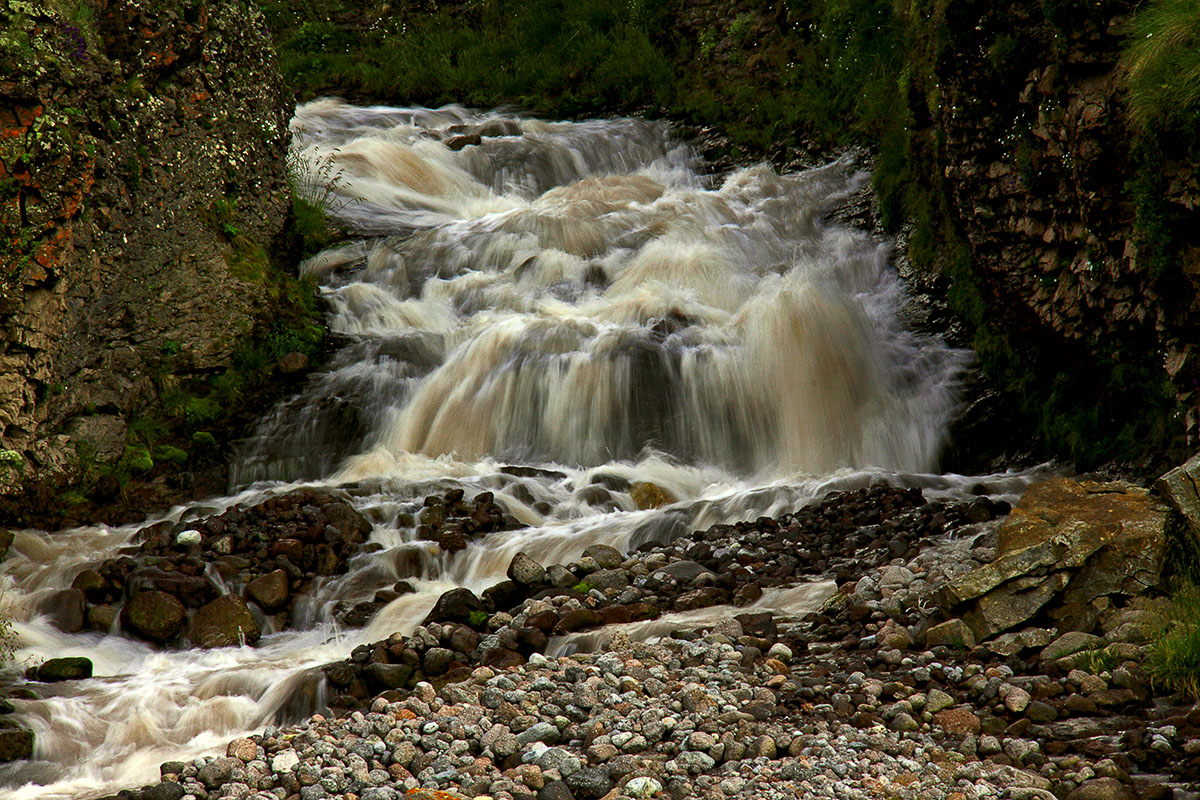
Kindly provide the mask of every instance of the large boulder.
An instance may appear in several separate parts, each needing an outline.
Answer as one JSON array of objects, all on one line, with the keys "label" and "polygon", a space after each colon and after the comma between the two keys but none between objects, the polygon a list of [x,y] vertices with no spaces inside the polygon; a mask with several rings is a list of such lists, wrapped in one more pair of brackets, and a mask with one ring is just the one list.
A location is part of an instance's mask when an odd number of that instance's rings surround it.
[{"label": "large boulder", "polygon": [[250,644],[257,642],[261,635],[259,627],[244,600],[234,595],[224,595],[197,610],[192,620],[188,633],[189,639],[197,646],[209,648]]},{"label": "large boulder", "polygon": [[18,728],[0,728],[0,763],[27,759],[32,756],[34,739],[34,734],[30,731]]},{"label": "large boulder", "polygon": [[36,680],[44,682],[57,682],[90,678],[93,673],[93,664],[90,659],[83,657],[61,657],[47,660],[35,669]]},{"label": "large boulder", "polygon": [[274,611],[286,605],[290,596],[290,591],[288,575],[284,570],[280,569],[261,576],[250,582],[245,588],[245,594],[247,598],[255,602],[266,611]]},{"label": "large boulder", "polygon": [[174,638],[182,632],[186,617],[185,607],[174,596],[156,590],[135,593],[124,606],[120,616],[123,629],[139,637],[158,643],[163,643]]},{"label": "large boulder", "polygon": [[1116,598],[1134,597],[1162,584],[1164,559],[1168,543],[1168,508],[1141,488],[1124,482],[1104,483],[1058,478],[1032,485],[1018,504],[999,526],[995,560],[951,581],[940,590],[939,600],[945,610],[961,615],[977,639],[981,641],[1026,622],[1046,612],[1060,629],[1090,631]]},{"label": "large boulder", "polygon": [[649,482],[634,482],[630,489],[630,495],[638,509],[644,510],[662,507],[676,502],[676,498],[664,488]]},{"label": "large boulder", "polygon": [[1157,480],[1154,487],[1156,493],[1164,499],[1182,517],[1181,544],[1193,553],[1200,553],[1200,454],[1197,454],[1182,465],[1166,473]]},{"label": "large boulder", "polygon": [[438,599],[434,607],[429,613],[422,624],[427,624],[431,622],[457,622],[467,624],[478,623],[478,617],[474,621],[472,617],[481,614],[486,618],[486,613],[482,603],[478,597],[467,588],[456,588],[443,593]]}]

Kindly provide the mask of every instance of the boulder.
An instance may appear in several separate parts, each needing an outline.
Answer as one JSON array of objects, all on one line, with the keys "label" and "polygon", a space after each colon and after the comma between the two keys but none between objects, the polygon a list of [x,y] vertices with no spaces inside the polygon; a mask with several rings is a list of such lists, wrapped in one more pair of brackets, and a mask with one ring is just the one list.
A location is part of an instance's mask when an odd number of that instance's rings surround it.
[{"label": "boulder", "polygon": [[624,557],[619,550],[608,545],[600,544],[594,544],[586,548],[583,552],[583,556],[589,557],[593,558],[602,569],[615,569],[621,566],[624,561]]},{"label": "boulder", "polygon": [[643,510],[658,508],[675,503],[676,499],[670,492],[655,484],[648,482],[634,482],[630,488],[630,495],[638,509]]},{"label": "boulder", "polygon": [[482,602],[473,592],[465,588],[456,588],[443,593],[438,599],[434,607],[421,624],[427,624],[431,622],[458,622],[471,625],[473,615],[477,612],[486,615]]},{"label": "boulder", "polygon": [[506,573],[508,578],[518,584],[529,586],[543,583],[546,579],[546,571],[544,567],[523,552],[518,552],[513,558]]},{"label": "boulder", "polygon": [[245,596],[256,603],[266,611],[273,611],[283,607],[288,603],[290,592],[288,574],[280,568],[255,579],[245,586]]},{"label": "boulder", "polygon": [[1197,454],[1182,465],[1166,473],[1157,480],[1154,486],[1155,492],[1167,502],[1180,516],[1184,523],[1180,532],[1181,543],[1194,554],[1200,553],[1200,454]]},{"label": "boulder", "polygon": [[54,592],[42,605],[42,609],[47,615],[54,626],[65,633],[74,633],[79,631],[83,628],[86,618],[86,602],[84,593],[78,589],[71,588]]},{"label": "boulder", "polygon": [[93,673],[93,664],[90,659],[83,657],[65,657],[49,659],[36,668],[36,679],[43,682],[57,682],[90,678]]},{"label": "boulder", "polygon": [[120,615],[122,627],[135,635],[157,643],[162,643],[174,638],[183,631],[186,614],[184,606],[174,596],[156,590],[135,593],[124,606]]},{"label": "boulder", "polygon": [[244,600],[234,595],[224,595],[197,610],[189,626],[188,635],[194,645],[206,648],[231,646],[256,643],[262,634],[259,627]]},{"label": "boulder", "polygon": [[32,757],[34,738],[34,734],[30,731],[17,728],[0,728],[0,763],[26,759]]},{"label": "boulder", "polygon": [[1028,621],[1046,610],[1062,630],[1090,630],[1116,597],[1129,598],[1161,585],[1164,556],[1167,548],[1167,507],[1139,487],[1121,482],[1103,483],[1060,478],[1033,484],[997,530],[995,560],[949,582],[939,590],[938,602],[946,611],[959,614],[980,642]]}]

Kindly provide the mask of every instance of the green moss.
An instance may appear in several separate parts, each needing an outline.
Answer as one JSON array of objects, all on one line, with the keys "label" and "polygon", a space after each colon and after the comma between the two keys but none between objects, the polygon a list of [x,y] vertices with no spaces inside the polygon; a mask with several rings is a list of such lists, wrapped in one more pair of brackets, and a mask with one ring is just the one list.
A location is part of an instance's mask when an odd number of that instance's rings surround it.
[{"label": "green moss", "polygon": [[147,472],[154,468],[154,463],[150,453],[145,447],[135,446],[127,446],[119,464],[122,467],[134,472]]},{"label": "green moss", "polygon": [[155,460],[176,465],[182,465],[187,463],[189,459],[189,454],[185,450],[169,445],[161,445],[154,449],[154,456]]}]

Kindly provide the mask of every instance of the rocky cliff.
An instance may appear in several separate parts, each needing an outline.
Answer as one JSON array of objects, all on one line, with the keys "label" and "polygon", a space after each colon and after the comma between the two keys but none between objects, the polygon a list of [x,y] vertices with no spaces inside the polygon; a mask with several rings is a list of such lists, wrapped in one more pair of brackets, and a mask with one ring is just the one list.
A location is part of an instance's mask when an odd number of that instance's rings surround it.
[{"label": "rocky cliff", "polygon": [[1138,130],[1129,123],[1127,68],[1121,61],[1136,4],[1120,0],[1087,4],[1011,3],[1000,5],[974,3],[927,21],[945,36],[925,94],[908,97],[923,169],[941,193],[954,234],[942,238],[965,242],[969,256],[956,266],[942,252],[931,257],[949,277],[951,300],[976,328],[974,342],[993,378],[1021,396],[1039,431],[1058,452],[1095,461],[1197,443],[1200,360],[1195,332],[1200,324],[1200,179],[1188,135],[1172,130]]},{"label": "rocky cliff", "polygon": [[163,397],[189,380],[219,373],[273,304],[266,247],[283,228],[289,204],[284,165],[291,100],[276,66],[266,27],[254,4],[107,0],[69,3],[3,0],[0,4],[0,419],[0,484],[9,495],[36,481],[73,480],[94,464],[116,464],[133,453],[134,465],[149,443],[137,434],[161,413]]}]

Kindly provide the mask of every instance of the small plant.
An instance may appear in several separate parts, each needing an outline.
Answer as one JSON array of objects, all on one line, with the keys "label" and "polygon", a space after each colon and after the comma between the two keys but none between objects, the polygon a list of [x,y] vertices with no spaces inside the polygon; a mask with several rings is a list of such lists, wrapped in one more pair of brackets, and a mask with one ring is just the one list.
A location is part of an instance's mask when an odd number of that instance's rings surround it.
[{"label": "small plant", "polygon": [[1200,587],[1192,583],[1186,583],[1177,591],[1163,613],[1161,630],[1152,643],[1147,659],[1146,666],[1152,680],[1156,685],[1185,693],[1200,700]]},{"label": "small plant", "polygon": [[0,449],[0,465],[5,471],[12,470],[19,474],[23,474],[25,465],[24,459],[20,452],[10,449]]},{"label": "small plant", "polygon": [[473,628],[482,628],[487,623],[489,616],[487,612],[480,610],[469,612],[468,619],[468,624]]},{"label": "small plant", "polygon": [[591,590],[595,588],[594,585],[586,581],[581,581],[573,587],[573,590],[581,594],[588,594]]},{"label": "small plant", "polygon": [[1095,675],[1099,675],[1104,672],[1110,672],[1121,663],[1121,659],[1115,649],[1111,645],[1107,647],[1086,651],[1080,666],[1085,670]]}]

